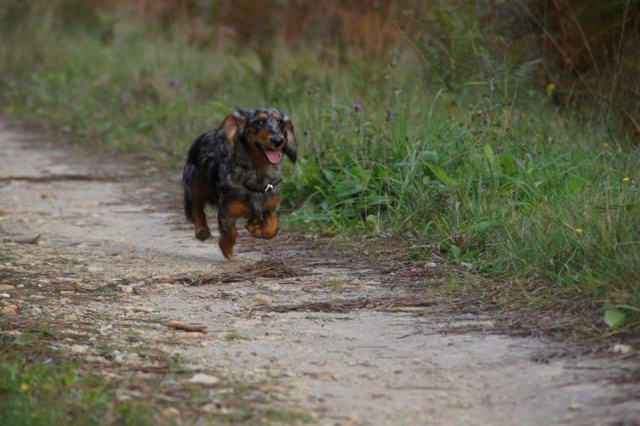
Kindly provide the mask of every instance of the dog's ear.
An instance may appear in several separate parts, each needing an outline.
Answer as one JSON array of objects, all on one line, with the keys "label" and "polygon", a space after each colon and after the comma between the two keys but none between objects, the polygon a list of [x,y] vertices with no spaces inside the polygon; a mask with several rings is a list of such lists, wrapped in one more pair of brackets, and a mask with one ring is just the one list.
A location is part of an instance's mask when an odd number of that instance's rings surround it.
[{"label": "dog's ear", "polygon": [[285,139],[285,143],[283,148],[283,152],[288,156],[293,163],[295,163],[297,158],[297,150],[294,129],[291,119],[285,114],[281,112],[283,119],[285,128],[284,133]]},{"label": "dog's ear", "polygon": [[219,131],[224,135],[230,152],[233,152],[236,136],[243,134],[249,112],[240,109],[235,111],[226,117],[219,129]]}]

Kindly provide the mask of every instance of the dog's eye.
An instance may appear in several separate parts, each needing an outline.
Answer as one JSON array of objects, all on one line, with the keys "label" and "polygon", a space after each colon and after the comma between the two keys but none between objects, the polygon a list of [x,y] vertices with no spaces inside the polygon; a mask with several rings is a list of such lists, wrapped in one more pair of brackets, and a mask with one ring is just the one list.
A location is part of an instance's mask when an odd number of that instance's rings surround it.
[{"label": "dog's eye", "polygon": [[266,123],[266,120],[262,119],[259,119],[254,122],[254,123],[256,127],[264,127]]}]

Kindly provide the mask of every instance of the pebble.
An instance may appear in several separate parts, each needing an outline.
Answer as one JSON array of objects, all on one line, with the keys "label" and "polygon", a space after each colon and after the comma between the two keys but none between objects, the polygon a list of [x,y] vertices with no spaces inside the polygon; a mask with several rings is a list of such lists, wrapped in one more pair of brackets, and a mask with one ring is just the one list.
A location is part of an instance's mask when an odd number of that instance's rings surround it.
[{"label": "pebble", "polygon": [[114,352],[113,360],[117,363],[134,362],[139,361],[140,356],[136,353],[121,353],[117,351]]},{"label": "pebble", "polygon": [[180,412],[177,408],[173,407],[168,407],[170,408],[167,408],[162,411],[162,415],[165,417],[178,417],[180,416]]},{"label": "pebble", "polygon": [[72,345],[70,349],[72,353],[78,353],[76,354],[85,353],[89,350],[89,347],[84,345],[75,344],[73,345]]},{"label": "pebble", "polygon": [[219,383],[220,379],[214,376],[201,373],[198,373],[188,379],[189,384],[190,383],[208,385],[214,385],[218,383]]},{"label": "pebble", "polygon": [[627,354],[631,352],[632,348],[630,345],[622,344],[615,344],[610,348],[610,352],[620,354]]},{"label": "pebble", "polygon": [[10,291],[15,289],[16,288],[12,285],[4,284],[0,284],[0,291]]},{"label": "pebble", "polygon": [[200,408],[203,412],[211,414],[219,411],[218,405],[217,405],[214,403],[209,403],[204,405]]},{"label": "pebble", "polygon": [[280,291],[282,288],[283,287],[279,284],[277,283],[274,283],[267,285],[266,288],[271,291],[276,292]]},{"label": "pebble", "polygon": [[256,295],[253,300],[254,303],[260,305],[270,305],[272,302],[272,298],[268,296],[264,295]]}]

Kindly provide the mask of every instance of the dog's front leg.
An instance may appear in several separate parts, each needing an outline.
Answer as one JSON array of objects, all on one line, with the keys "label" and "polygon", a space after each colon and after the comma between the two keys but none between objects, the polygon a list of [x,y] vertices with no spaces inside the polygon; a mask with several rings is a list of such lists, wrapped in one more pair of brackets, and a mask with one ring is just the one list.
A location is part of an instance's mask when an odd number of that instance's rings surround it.
[{"label": "dog's front leg", "polygon": [[271,239],[275,237],[279,229],[279,225],[278,212],[274,211],[265,212],[263,219],[261,222],[257,220],[253,219],[249,221],[245,228],[251,233],[251,235],[257,238],[267,239]]},{"label": "dog's front leg", "polygon": [[236,227],[236,222],[238,218],[248,216],[250,210],[244,203],[237,201],[231,201],[219,207],[218,217],[219,229],[220,233],[219,246],[223,254],[227,259],[232,260],[233,258],[233,248],[236,243],[238,233]]},{"label": "dog's front leg", "polygon": [[236,227],[236,219],[221,211],[218,215],[219,230],[220,234],[219,241],[219,246],[223,254],[228,260],[232,260],[233,256],[233,248],[236,243],[238,233]]}]

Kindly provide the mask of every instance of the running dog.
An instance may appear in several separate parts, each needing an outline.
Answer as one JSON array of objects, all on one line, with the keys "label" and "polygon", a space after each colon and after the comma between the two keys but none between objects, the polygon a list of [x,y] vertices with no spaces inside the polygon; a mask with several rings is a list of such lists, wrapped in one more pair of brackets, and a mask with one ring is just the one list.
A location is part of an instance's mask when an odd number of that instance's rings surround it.
[{"label": "running dog", "polygon": [[284,153],[294,164],[297,157],[293,124],[287,115],[277,110],[261,108],[250,111],[237,110],[226,117],[219,128],[203,134],[194,141],[189,149],[187,161],[183,171],[184,207],[186,218],[195,224],[195,237],[203,242],[212,236],[204,210],[207,203],[217,208],[220,237],[219,246],[225,258],[232,260],[237,237],[236,221],[241,218],[247,219],[246,229],[256,238],[272,239],[279,229],[280,179],[280,163]]}]

